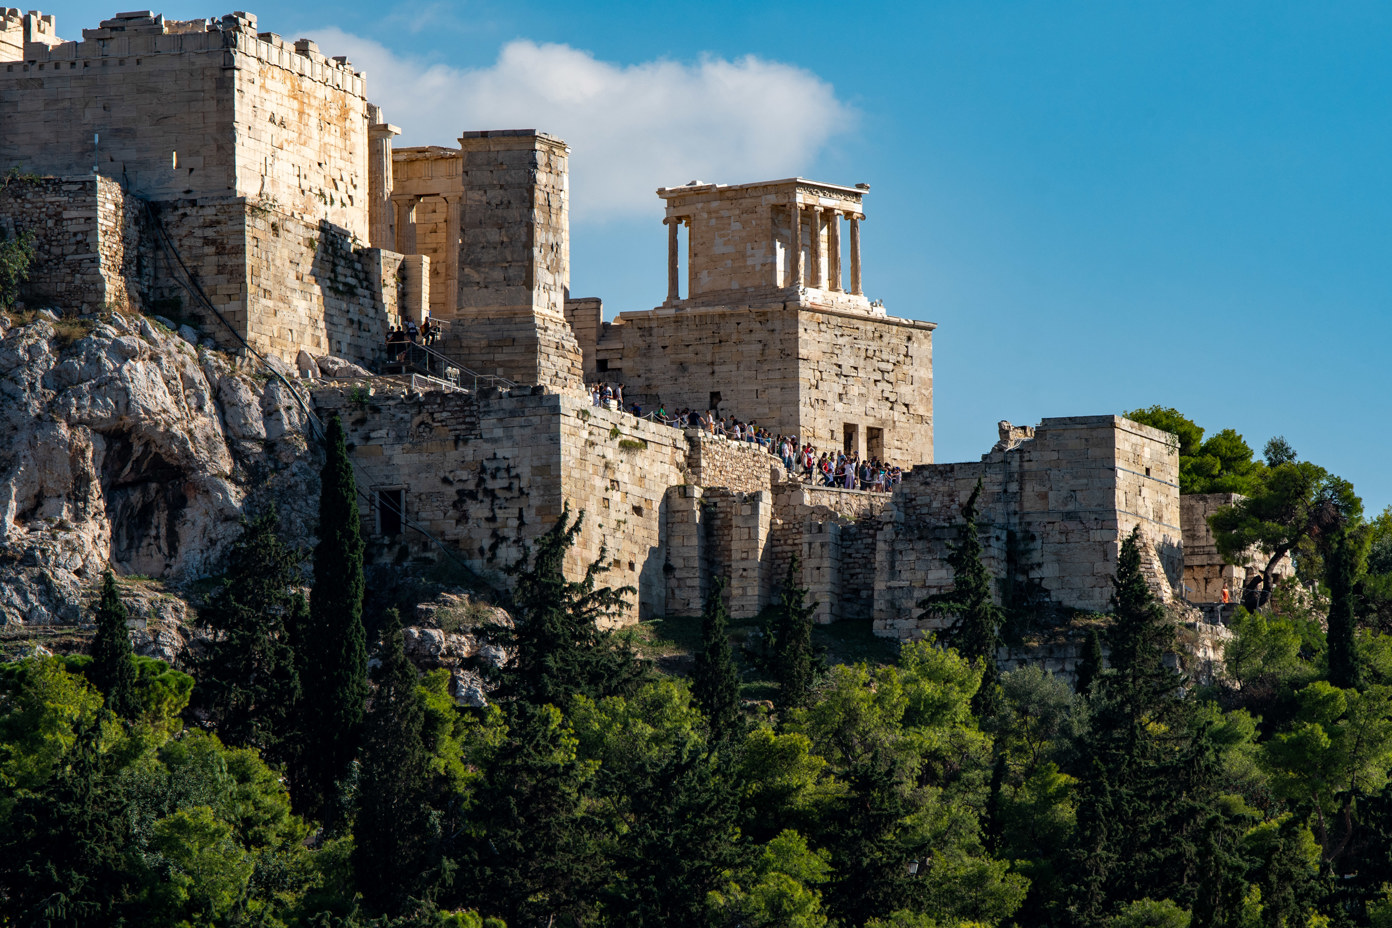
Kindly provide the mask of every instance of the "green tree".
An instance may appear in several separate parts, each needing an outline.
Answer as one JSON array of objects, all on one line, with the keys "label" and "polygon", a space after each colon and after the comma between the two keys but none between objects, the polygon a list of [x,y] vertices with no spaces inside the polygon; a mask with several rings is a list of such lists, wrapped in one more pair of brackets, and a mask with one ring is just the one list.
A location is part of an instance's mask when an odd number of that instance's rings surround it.
[{"label": "green tree", "polygon": [[1349,482],[1310,462],[1275,458],[1280,461],[1269,468],[1262,486],[1244,499],[1211,515],[1209,521],[1219,553],[1230,563],[1245,563],[1250,548],[1257,547],[1268,559],[1262,570],[1264,592],[1269,595],[1274,585],[1273,571],[1282,558],[1293,553],[1307,553],[1305,546],[1342,525],[1357,524],[1362,514],[1362,504]]},{"label": "green tree", "polygon": [[129,819],[122,793],[115,786],[106,758],[100,753],[101,725],[98,719],[79,730],[46,789],[21,796],[0,832],[0,912],[15,925],[54,926],[118,924],[136,886],[126,853],[130,840]]},{"label": "green tree", "polygon": [[1259,490],[1265,471],[1262,461],[1254,460],[1253,450],[1234,429],[1225,429],[1204,440],[1205,430],[1183,414],[1170,407],[1153,406],[1124,413],[1125,418],[1174,434],[1178,441],[1180,489],[1181,494],[1216,493],[1220,492],[1249,494]]},{"label": "green tree", "polygon": [[1079,694],[1089,695],[1099,674],[1104,670],[1105,662],[1100,633],[1095,627],[1088,631],[1085,647],[1077,669],[1075,688]]},{"label": "green tree", "polygon": [[581,531],[584,513],[571,522],[568,506],[555,525],[535,541],[527,556],[508,571],[515,579],[510,611],[515,623],[512,628],[493,626],[488,632],[514,654],[502,671],[498,695],[504,699],[563,706],[578,693],[594,698],[635,690],[647,673],[634,652],[599,624],[617,617],[634,588],[599,587],[598,580],[607,570],[604,553],[587,567],[582,581],[567,581],[564,572],[564,559]]},{"label": "green tree", "polygon": [[814,675],[811,635],[815,605],[806,603],[807,590],[798,585],[799,558],[794,554],[790,559],[781,592],[773,640],[774,665],[775,675],[780,686],[779,697],[783,708],[798,708],[806,705],[811,697]]},{"label": "green tree", "polygon": [[380,664],[375,673],[377,684],[365,724],[354,835],[353,863],[360,892],[369,908],[381,912],[399,912],[410,898],[419,897],[427,886],[432,840],[428,801],[429,757],[424,741],[425,711],[416,671],[406,657],[398,612],[390,610],[383,628]]},{"label": "green tree", "polygon": [[1326,552],[1324,559],[1326,581],[1330,591],[1330,604],[1327,633],[1329,681],[1340,688],[1356,688],[1362,685],[1363,679],[1356,648],[1356,606],[1357,582],[1363,570],[1365,532],[1342,524],[1327,536],[1324,547]]},{"label": "green tree", "polygon": [[993,716],[1000,706],[999,681],[1000,677],[997,660],[1004,614],[993,598],[992,579],[984,564],[977,520],[982,481],[978,481],[962,511],[963,518],[957,542],[951,545],[947,560],[954,572],[954,585],[951,591],[930,596],[920,602],[918,606],[932,616],[956,616],[956,623],[944,634],[944,640],[966,658],[982,667],[982,682],[973,701],[974,710],[983,718]]},{"label": "green tree", "polygon": [[1138,525],[1123,541],[1119,554],[1112,599],[1112,621],[1106,632],[1112,674],[1104,679],[1110,696],[1120,701],[1132,720],[1140,720],[1160,708],[1174,706],[1174,693],[1180,682],[1176,674],[1164,665],[1165,655],[1174,649],[1175,629],[1151,590],[1142,571],[1140,547],[1143,540]]},{"label": "green tree", "polygon": [[272,510],[242,523],[242,534],[229,551],[227,573],[199,616],[208,633],[208,649],[194,662],[199,683],[195,692],[199,707],[228,745],[258,748],[272,763],[283,763],[291,758],[301,691],[292,639],[297,622],[294,611],[301,595],[298,591],[300,554],[283,543],[278,536],[279,516]]},{"label": "green tree", "polygon": [[30,266],[37,252],[35,235],[27,231],[12,238],[0,238],[0,307],[9,306],[18,298],[21,286],[27,281]]},{"label": "green tree", "polygon": [[692,684],[693,696],[706,716],[710,729],[712,742],[724,742],[740,732],[740,682],[733,660],[727,625],[727,611],[723,600],[724,584],[723,578],[717,578],[702,617],[702,652],[697,655]]},{"label": "green tree", "polygon": [[120,717],[133,720],[138,709],[135,693],[136,671],[128,630],[126,626],[127,611],[117,589],[113,572],[108,568],[103,575],[102,589],[95,614],[97,631],[92,648],[93,661],[89,670],[89,676],[93,683],[104,695],[107,708]]},{"label": "green tree", "polygon": [[331,799],[356,752],[368,689],[366,639],[361,613],[364,590],[363,551],[355,480],[341,420],[336,415],[329,423],[320,492],[318,541],[313,554],[314,582],[308,618],[302,638],[293,642],[303,697],[301,715],[304,721],[298,760],[297,797],[302,807],[332,816]]}]

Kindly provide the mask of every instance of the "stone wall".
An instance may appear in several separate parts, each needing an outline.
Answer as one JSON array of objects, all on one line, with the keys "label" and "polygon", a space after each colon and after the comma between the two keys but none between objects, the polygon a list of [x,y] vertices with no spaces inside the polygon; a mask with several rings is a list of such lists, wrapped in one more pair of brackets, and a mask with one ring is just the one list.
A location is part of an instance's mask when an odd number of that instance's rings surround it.
[{"label": "stone wall", "polygon": [[[532,389],[408,393],[379,386],[325,386],[314,393],[321,415],[341,414],[367,498],[362,515],[374,557],[390,562],[402,557],[436,557],[435,538],[493,584],[507,584],[503,570],[522,556],[525,546],[554,524],[568,504],[573,517],[584,513],[584,527],[565,564],[569,576],[576,577],[602,553],[609,568],[604,583],[637,588],[629,618],[662,614],[668,609],[669,577],[682,571],[682,552],[671,566],[669,543],[683,508],[673,503],[685,488],[695,489],[691,461],[698,458],[708,473],[737,486],[762,488],[765,538],[772,509],[769,487],[771,457],[760,452],[590,405],[584,399]],[[752,545],[745,532],[715,540],[695,539],[690,568],[698,592],[709,580],[702,574],[714,560],[734,565]],[[390,538],[382,532],[381,492],[403,493],[406,518],[432,537],[411,530]],[[771,591],[757,566],[751,568],[742,607],[756,612],[770,600]],[[740,518],[733,491],[718,489],[732,500],[720,507],[733,523]]]},{"label": "stone wall", "polygon": [[876,633],[909,638],[943,623],[919,618],[916,604],[927,595],[951,588],[952,574],[946,562],[949,543],[956,539],[962,508],[979,479],[984,487],[978,508],[984,563],[999,580],[998,599],[1035,607],[1056,606],[1087,611],[1104,611],[1108,607],[1121,541],[1138,524],[1148,544],[1143,555],[1156,592],[1166,599],[1178,587],[1183,568],[1183,541],[1179,524],[1178,457],[1170,435],[1114,416],[1044,419],[1033,437],[1010,450],[993,451],[978,462],[915,468],[895,491],[892,508],[879,538],[874,618]]},{"label": "stone wall", "polygon": [[108,179],[88,177],[71,178],[15,178],[0,188],[0,239],[10,235],[34,234],[36,254],[22,296],[32,303],[89,313],[105,306],[139,309],[152,272],[152,257],[149,240],[142,237],[143,217],[138,201],[128,200],[118,185]]},{"label": "stone wall", "polygon": [[345,61],[325,58],[308,41],[289,46],[273,33],[255,34],[255,17],[233,14],[219,20],[165,21],[164,17],[125,13],[83,32],[82,42],[26,43],[21,60],[0,58],[0,118],[25,130],[0,133],[0,165],[21,165],[47,175],[91,174],[93,166],[141,197],[160,200],[244,196],[312,222],[328,220],[365,239],[367,234],[366,115],[363,79]]},{"label": "stone wall", "polygon": [[622,340],[622,364],[599,376],[627,383],[625,396],[638,399],[647,407],[710,409],[764,426],[776,434],[794,434],[823,450],[852,450],[906,466],[932,461],[932,412],[931,323],[814,311],[793,306],[769,308],[684,309],[622,314],[608,333]]},{"label": "stone wall", "polygon": [[[1240,592],[1248,582],[1260,574],[1268,558],[1254,548],[1241,565],[1227,564],[1218,553],[1207,519],[1221,508],[1233,505],[1243,499],[1243,495],[1228,493],[1190,494],[1180,497],[1181,519],[1184,542],[1184,569],[1183,578],[1185,598],[1194,603],[1221,603],[1221,590],[1227,586],[1233,603],[1240,602]],[[1290,557],[1284,557],[1273,571],[1276,578],[1293,576],[1294,570]]]}]

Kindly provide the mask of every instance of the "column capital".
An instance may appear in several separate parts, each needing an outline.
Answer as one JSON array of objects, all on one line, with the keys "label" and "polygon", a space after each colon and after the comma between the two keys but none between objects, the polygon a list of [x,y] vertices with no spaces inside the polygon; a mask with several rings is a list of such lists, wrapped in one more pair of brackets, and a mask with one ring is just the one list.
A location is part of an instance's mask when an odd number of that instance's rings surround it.
[{"label": "column capital", "polygon": [[385,123],[368,125],[369,138],[374,139],[388,139],[401,134],[402,130],[397,126]]},{"label": "column capital", "polygon": [[448,192],[438,195],[450,204],[454,204],[462,201],[464,194],[463,192]]}]

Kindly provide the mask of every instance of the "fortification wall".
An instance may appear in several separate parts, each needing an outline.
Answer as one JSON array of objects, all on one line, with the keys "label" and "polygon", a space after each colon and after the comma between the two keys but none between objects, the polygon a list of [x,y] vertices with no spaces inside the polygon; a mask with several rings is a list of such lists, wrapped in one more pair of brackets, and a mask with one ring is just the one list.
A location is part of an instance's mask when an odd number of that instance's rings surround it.
[{"label": "fortification wall", "polygon": [[140,308],[152,271],[149,242],[142,237],[143,219],[138,203],[127,199],[118,185],[108,179],[88,176],[75,178],[16,178],[0,187],[0,235],[32,233],[37,254],[22,294],[29,302],[73,311],[90,312],[105,306]]},{"label": "fortification wall", "polygon": [[310,221],[328,220],[365,239],[367,235],[366,110],[363,79],[345,61],[325,59],[308,41],[291,47],[274,34],[255,35],[255,17],[229,15],[220,21],[169,22],[141,14],[123,14],[83,33],[81,42],[26,43],[20,60],[0,61],[0,114],[25,131],[0,133],[0,165],[21,165],[44,174],[73,175],[100,171],[141,197],[158,200],[244,196]]},{"label": "fortification wall", "polygon": [[[1231,602],[1240,602],[1240,592],[1249,581],[1259,575],[1268,558],[1253,548],[1240,566],[1226,563],[1218,552],[1215,541],[1207,520],[1218,510],[1238,503],[1245,497],[1232,493],[1191,494],[1180,497],[1182,531],[1184,542],[1184,574],[1185,598],[1194,603],[1221,603],[1221,592],[1225,586],[1229,589]],[[1277,578],[1294,576],[1294,567],[1289,557],[1284,557],[1273,571]]]},{"label": "fortification wall", "polygon": [[[609,585],[635,587],[638,592],[626,622],[667,610],[669,577],[681,570],[669,565],[670,540],[680,519],[669,502],[684,488],[696,489],[690,461],[698,457],[707,474],[741,486],[761,487],[767,504],[771,457],[763,453],[592,406],[580,398],[534,390],[408,393],[403,390],[368,392],[367,386],[337,385],[315,390],[315,403],[322,415],[341,414],[367,495],[362,514],[374,557],[390,563],[402,557],[436,557],[433,541],[413,531],[389,536],[383,530],[384,493],[401,493],[406,518],[458,552],[470,567],[494,584],[507,584],[503,570],[522,556],[525,546],[554,525],[567,504],[573,517],[584,511],[584,526],[566,561],[567,574],[576,579],[603,551]],[[709,557],[698,551],[688,566],[699,591],[713,557],[737,566],[760,541],[735,529],[743,523],[731,491],[717,490],[732,500],[720,508],[734,527],[726,536],[696,542],[714,552]],[[772,599],[769,584],[758,564],[746,568],[753,584],[746,607],[755,612]],[[772,508],[768,503],[762,513],[766,540]]]},{"label": "fortification wall", "polygon": [[942,626],[943,619],[919,619],[917,605],[926,595],[951,589],[953,577],[946,560],[964,505],[979,480],[982,484],[978,521],[985,565],[1000,581],[996,598],[1031,605],[1053,605],[1088,611],[1107,610],[1121,542],[1138,524],[1147,543],[1143,556],[1152,584],[1164,599],[1177,587],[1183,570],[1183,541],[1179,525],[1178,456],[1168,434],[1113,416],[1044,419],[1033,438],[1008,451],[995,451],[975,462],[915,468],[894,493],[892,508],[879,537],[874,622],[877,634],[908,638]]}]

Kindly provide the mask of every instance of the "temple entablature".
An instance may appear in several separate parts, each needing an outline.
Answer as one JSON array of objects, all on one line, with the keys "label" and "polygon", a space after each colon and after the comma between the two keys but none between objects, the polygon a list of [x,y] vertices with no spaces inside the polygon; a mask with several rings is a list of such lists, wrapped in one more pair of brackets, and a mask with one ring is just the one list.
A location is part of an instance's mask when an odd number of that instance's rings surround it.
[{"label": "temple entablature", "polygon": [[[797,177],[738,185],[709,184],[697,181],[656,191],[666,204],[664,222],[668,228],[668,295],[663,307],[792,303],[807,307],[883,315],[883,306],[871,303],[864,295],[859,226],[864,219],[863,200],[869,185],[841,186]],[[687,228],[686,281],[683,288],[681,228]]]}]

